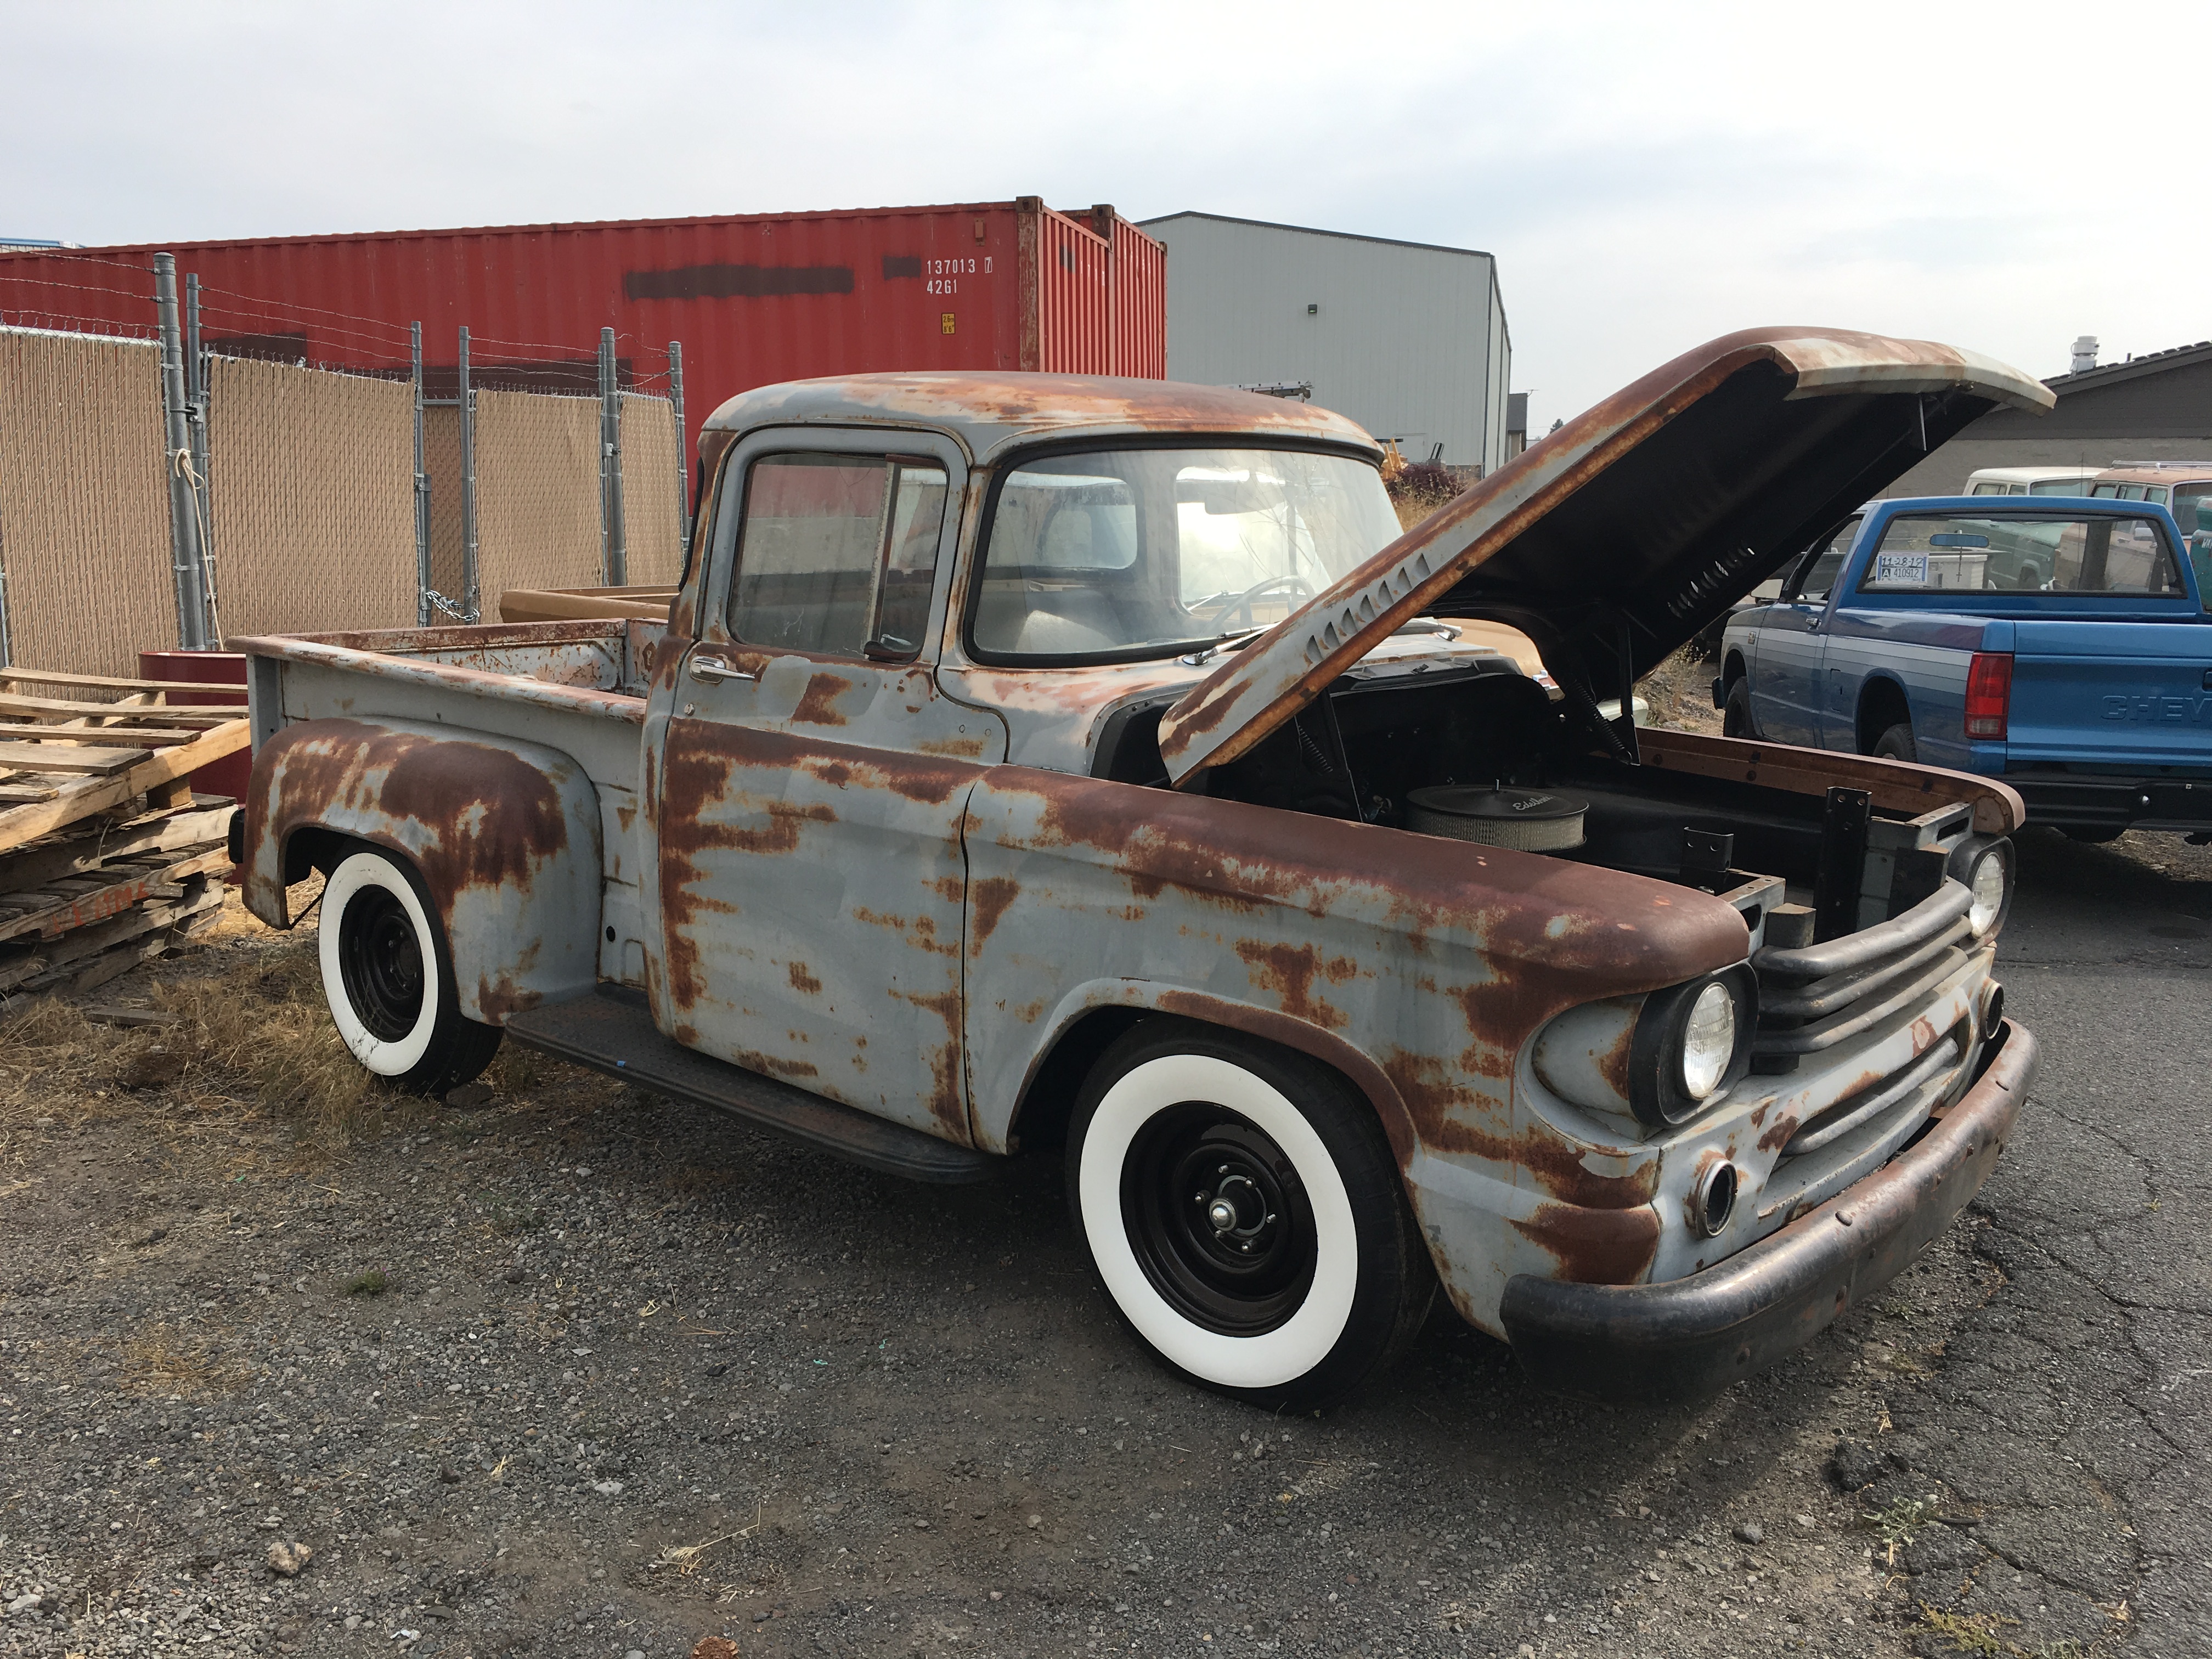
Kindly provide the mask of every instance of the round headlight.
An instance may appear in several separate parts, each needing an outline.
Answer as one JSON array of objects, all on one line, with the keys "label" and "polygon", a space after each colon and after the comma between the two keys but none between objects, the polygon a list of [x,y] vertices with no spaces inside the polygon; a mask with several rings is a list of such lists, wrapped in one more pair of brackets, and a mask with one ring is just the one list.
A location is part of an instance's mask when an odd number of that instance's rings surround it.
[{"label": "round headlight", "polygon": [[1747,964],[1648,994],[1637,1018],[1631,1048],[1629,1074],[1630,1106],[1638,1120],[1652,1127],[1671,1127],[1685,1122],[1711,1104],[1742,1076],[1749,1065],[1758,1006],[1756,981]]},{"label": "round headlight", "polygon": [[1967,887],[1971,899],[1967,917],[1971,932],[1976,941],[1986,941],[2004,926],[2014,884],[2009,841],[2003,839],[1977,836],[1967,838],[1953,851],[1948,861],[1948,874]]},{"label": "round headlight", "polygon": [[1736,1047],[1735,1000],[1726,984],[1715,981],[1705,985],[1694,999],[1685,1030],[1680,1056],[1680,1075],[1683,1091],[1692,1100],[1701,1101],[1712,1095],[1721,1085]]},{"label": "round headlight", "polygon": [[1978,860],[1974,867],[1971,886],[1972,900],[1968,915],[1970,928],[1977,938],[1985,935],[2003,913],[2008,884],[2007,860],[2002,851],[1993,848]]}]

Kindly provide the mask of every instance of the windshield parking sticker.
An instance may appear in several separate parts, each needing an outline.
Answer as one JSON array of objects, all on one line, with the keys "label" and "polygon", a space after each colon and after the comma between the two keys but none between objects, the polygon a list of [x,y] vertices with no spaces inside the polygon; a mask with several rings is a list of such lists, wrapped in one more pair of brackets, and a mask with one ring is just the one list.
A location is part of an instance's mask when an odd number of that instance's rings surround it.
[{"label": "windshield parking sticker", "polygon": [[1875,580],[1877,584],[1904,584],[1925,586],[1928,579],[1928,556],[1923,553],[1881,553],[1876,556]]}]

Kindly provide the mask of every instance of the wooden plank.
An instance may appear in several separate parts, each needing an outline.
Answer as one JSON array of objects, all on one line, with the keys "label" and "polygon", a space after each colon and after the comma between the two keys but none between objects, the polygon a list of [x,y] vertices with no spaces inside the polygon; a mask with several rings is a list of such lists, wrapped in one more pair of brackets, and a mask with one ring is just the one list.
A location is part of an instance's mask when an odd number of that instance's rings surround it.
[{"label": "wooden plank", "polygon": [[51,715],[58,719],[128,716],[137,724],[179,725],[204,727],[238,717],[235,709],[168,706],[131,702],[110,703],[71,702],[0,692],[0,714],[23,714],[34,717]]},{"label": "wooden plank", "polygon": [[64,934],[52,945],[42,945],[0,959],[0,992],[40,988],[63,978],[78,964],[121,942],[140,937],[223,903],[223,884],[201,878],[203,890],[179,901],[153,900],[109,921]]},{"label": "wooden plank", "polygon": [[0,721],[0,740],[21,740],[55,743],[121,745],[135,747],[160,747],[190,740],[196,733],[192,729],[106,726],[98,727],[45,724],[25,724]]},{"label": "wooden plank", "polygon": [[21,667],[0,667],[0,682],[63,684],[115,690],[179,692],[221,692],[244,698],[247,687],[240,684],[188,683],[133,679]]},{"label": "wooden plank", "polygon": [[143,757],[137,749],[108,749],[67,744],[41,744],[0,741],[0,764],[21,771],[50,774],[86,774],[103,777],[136,765]]},{"label": "wooden plank", "polygon": [[57,799],[0,811],[0,852],[13,848],[99,811],[182,780],[185,775],[250,744],[249,721],[242,718],[210,730],[188,743],[146,753],[142,762],[124,773],[63,791]]},{"label": "wooden plank", "polygon": [[34,933],[47,939],[104,921],[149,897],[178,896],[161,891],[190,877],[229,868],[228,848],[220,844],[196,850],[183,859],[144,868],[125,867],[106,881],[90,878],[90,884],[27,896],[50,900],[0,919],[0,941]]},{"label": "wooden plank", "polygon": [[118,978],[142,963],[157,957],[200,938],[220,920],[220,903],[203,906],[174,923],[161,935],[111,948],[82,968],[75,968],[37,982],[33,989],[56,983],[67,975],[67,990],[78,994]]},{"label": "wooden plank", "polygon": [[215,806],[195,806],[144,815],[124,823],[92,826],[0,854],[0,892],[14,893],[118,862],[225,840],[234,806],[225,802]]},{"label": "wooden plank", "polygon": [[174,1012],[162,1010],[93,1005],[82,1007],[78,1012],[88,1022],[126,1028],[173,1025],[179,1022],[181,1016]]},{"label": "wooden plank", "polygon": [[196,733],[176,726],[17,726],[10,721],[0,721],[0,741],[33,741],[37,744],[107,744],[114,748],[132,748],[136,750],[158,750],[173,744],[190,744]]},{"label": "wooden plank", "polygon": [[1869,790],[1875,805],[1917,816],[1954,803],[1972,803],[1974,829],[1984,834],[2007,835],[2025,819],[2025,807],[2018,793],[1995,779],[1943,769],[1765,742],[1638,727],[1638,752],[1644,764],[1700,775],[1749,782],[1802,794],[1824,796],[1828,787],[1838,785]]},{"label": "wooden plank", "polygon": [[9,781],[0,782],[0,807],[49,801],[56,799],[59,792],[57,787],[31,783],[11,778]]}]

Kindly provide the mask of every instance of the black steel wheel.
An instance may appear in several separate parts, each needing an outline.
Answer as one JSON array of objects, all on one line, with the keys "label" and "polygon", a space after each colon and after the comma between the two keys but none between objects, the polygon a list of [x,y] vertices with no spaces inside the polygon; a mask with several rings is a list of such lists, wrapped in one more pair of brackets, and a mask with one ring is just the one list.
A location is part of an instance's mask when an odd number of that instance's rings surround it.
[{"label": "black steel wheel", "polygon": [[386,887],[371,885],[354,894],[337,919],[339,964],[346,997],[366,1029],[383,1042],[397,1042],[409,1036],[422,1014],[426,983],[422,954],[413,919],[398,896]]},{"label": "black steel wheel", "polygon": [[1139,1133],[1124,1163],[1121,1184],[1122,1215],[1140,1266],[1163,1298],[1202,1328],[1230,1335],[1255,1335],[1279,1328],[1297,1310],[1311,1285],[1318,1248],[1315,1225],[1296,1167],[1266,1133],[1233,1111],[1205,1103],[1186,1103],[1152,1118]]}]

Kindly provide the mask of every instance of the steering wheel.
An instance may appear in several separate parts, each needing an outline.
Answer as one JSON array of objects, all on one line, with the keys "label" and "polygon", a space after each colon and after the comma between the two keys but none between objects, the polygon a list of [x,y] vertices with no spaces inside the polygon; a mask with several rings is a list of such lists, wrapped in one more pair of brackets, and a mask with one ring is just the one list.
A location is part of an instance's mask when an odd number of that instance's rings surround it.
[{"label": "steering wheel", "polygon": [[1231,624],[1233,618],[1241,617],[1243,626],[1255,626],[1253,613],[1255,601],[1273,590],[1285,589],[1297,604],[1313,599],[1316,592],[1304,578],[1293,573],[1270,576],[1248,588],[1243,593],[1227,600],[1210,620],[1223,633],[1237,631]]}]

